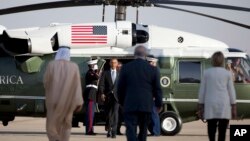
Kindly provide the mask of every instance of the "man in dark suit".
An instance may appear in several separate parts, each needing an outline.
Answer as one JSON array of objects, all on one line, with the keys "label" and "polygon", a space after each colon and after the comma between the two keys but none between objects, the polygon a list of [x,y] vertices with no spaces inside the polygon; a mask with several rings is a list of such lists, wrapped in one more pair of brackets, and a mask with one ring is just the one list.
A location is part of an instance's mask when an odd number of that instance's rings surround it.
[{"label": "man in dark suit", "polygon": [[101,98],[104,102],[105,107],[105,111],[107,114],[106,121],[106,125],[105,127],[107,131],[108,131],[107,136],[108,137],[116,138],[117,129],[118,117],[118,111],[119,107],[118,100],[116,93],[115,86],[119,73],[117,70],[118,62],[118,60],[114,58],[110,60],[110,69],[103,72],[99,86],[101,95]]},{"label": "man in dark suit", "polygon": [[[123,111],[121,106],[120,105],[119,103],[118,114],[118,118],[117,131],[117,135],[123,135],[123,133],[121,131],[122,122],[124,121],[123,115]],[[118,64],[117,68],[118,72],[121,70],[122,66],[122,62],[118,62]],[[117,88],[117,84],[116,82],[116,86]],[[117,90],[116,88],[115,90]]]},{"label": "man in dark suit", "polygon": [[[146,60],[147,52],[146,48],[143,46],[138,46],[135,50],[134,54],[136,59],[135,60],[124,65],[121,70],[118,82],[117,91],[119,102],[123,107],[124,113],[124,118],[126,129],[126,135],[128,141],[146,141],[147,133],[147,127],[151,116],[152,108],[154,103],[153,100],[153,96],[155,99],[155,105],[159,113],[162,106],[162,91],[160,85],[160,76],[159,72],[156,67],[151,66]],[[139,125],[139,130],[140,128],[138,138],[136,134],[137,125]]]},{"label": "man in dark suit", "polygon": [[[157,111],[157,107],[156,109],[155,105],[153,105],[151,117],[150,122],[148,126],[148,129],[152,136],[160,136],[161,132],[160,122],[159,113]],[[153,67],[157,67],[157,63],[158,59],[157,59],[152,55],[148,55],[146,60],[150,63],[149,64],[153,66]]]}]

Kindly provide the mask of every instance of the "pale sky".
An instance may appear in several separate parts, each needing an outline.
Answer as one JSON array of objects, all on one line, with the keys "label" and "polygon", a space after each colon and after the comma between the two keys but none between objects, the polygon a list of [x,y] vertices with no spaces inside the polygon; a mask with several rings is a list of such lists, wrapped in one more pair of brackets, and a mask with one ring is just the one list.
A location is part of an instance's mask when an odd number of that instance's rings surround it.
[{"label": "pale sky", "polygon": [[[209,37],[224,42],[233,48],[237,48],[246,51],[250,54],[250,29],[247,29],[212,19],[200,16],[178,11],[171,10],[152,7],[145,8],[139,8],[139,22],[144,24],[155,25],[166,27],[193,33]],[[91,6],[87,7],[62,8],[49,10],[43,10],[13,14],[8,15],[0,16],[0,25],[2,25],[9,29],[16,28],[30,27],[39,26],[46,26],[53,22],[60,23],[80,23],[101,22],[102,16],[102,6]],[[250,25],[250,12],[241,12],[229,10],[224,10],[220,9],[199,7],[185,6],[176,6],[174,7],[183,8],[199,12],[214,16],[223,18],[245,24]],[[250,0],[188,0],[190,1],[207,2],[219,4],[226,4],[236,6],[240,6],[250,8]],[[0,8],[5,8],[13,6],[20,5],[35,3],[39,2],[56,1],[58,0],[0,0]],[[114,5],[106,7],[105,21],[112,22],[114,19]],[[127,10],[127,20],[135,22],[136,9],[129,7]],[[167,6],[173,6],[172,4]]]}]

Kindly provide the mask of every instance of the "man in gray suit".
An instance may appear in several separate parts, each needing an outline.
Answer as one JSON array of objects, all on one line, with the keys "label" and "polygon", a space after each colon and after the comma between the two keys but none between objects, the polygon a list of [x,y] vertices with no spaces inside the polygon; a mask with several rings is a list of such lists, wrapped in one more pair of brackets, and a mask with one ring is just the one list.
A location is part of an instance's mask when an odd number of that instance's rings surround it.
[{"label": "man in gray suit", "polygon": [[[153,96],[155,99],[155,105],[159,112],[162,106],[162,91],[160,85],[160,74],[156,67],[151,66],[146,60],[147,52],[146,48],[143,46],[138,46],[135,50],[134,54],[136,59],[124,65],[121,70],[118,82],[117,90],[118,98],[119,102],[123,108],[124,114],[124,120],[126,128],[126,135],[128,141],[146,141],[147,133],[147,128],[149,120],[151,115],[152,109],[154,103],[153,100]],[[139,130],[140,128],[138,138],[136,134],[137,125],[139,125]]]}]

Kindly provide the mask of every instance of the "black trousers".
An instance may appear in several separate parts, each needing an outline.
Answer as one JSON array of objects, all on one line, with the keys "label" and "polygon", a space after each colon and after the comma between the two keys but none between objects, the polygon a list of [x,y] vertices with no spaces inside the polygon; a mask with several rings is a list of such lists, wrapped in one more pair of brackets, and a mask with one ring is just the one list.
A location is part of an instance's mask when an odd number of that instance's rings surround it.
[{"label": "black trousers", "polygon": [[119,105],[118,103],[112,95],[111,94],[108,98],[108,99],[105,104],[105,111],[107,115],[106,118],[106,125],[108,132],[110,132],[114,135],[116,135],[117,129],[118,119],[118,115]]},{"label": "black trousers", "polygon": [[[151,113],[149,112],[127,112],[125,113],[124,114],[124,120],[126,128],[126,131],[127,141],[146,141],[147,135],[147,129],[148,125],[151,115]],[[137,137],[137,134],[137,125],[139,125],[139,133]]]},{"label": "black trousers", "polygon": [[228,128],[229,120],[227,119],[211,119],[207,120],[208,133],[209,139],[211,141],[215,141],[215,137],[217,128],[218,126],[218,141],[225,141],[226,132],[227,126]]},{"label": "black trousers", "polygon": [[123,112],[121,107],[119,104],[118,117],[118,121],[117,128],[117,132],[121,132],[120,131],[122,125],[123,120],[124,122]]}]

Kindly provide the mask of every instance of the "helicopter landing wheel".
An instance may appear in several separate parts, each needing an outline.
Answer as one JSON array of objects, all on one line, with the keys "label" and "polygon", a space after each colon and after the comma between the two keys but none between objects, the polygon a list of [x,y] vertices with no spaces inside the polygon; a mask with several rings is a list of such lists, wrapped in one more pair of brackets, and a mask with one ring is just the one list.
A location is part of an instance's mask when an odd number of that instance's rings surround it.
[{"label": "helicopter landing wheel", "polygon": [[161,127],[161,131],[163,135],[173,136],[179,133],[182,127],[182,122],[180,118],[176,113],[172,112],[167,112],[163,113],[160,117]]}]

